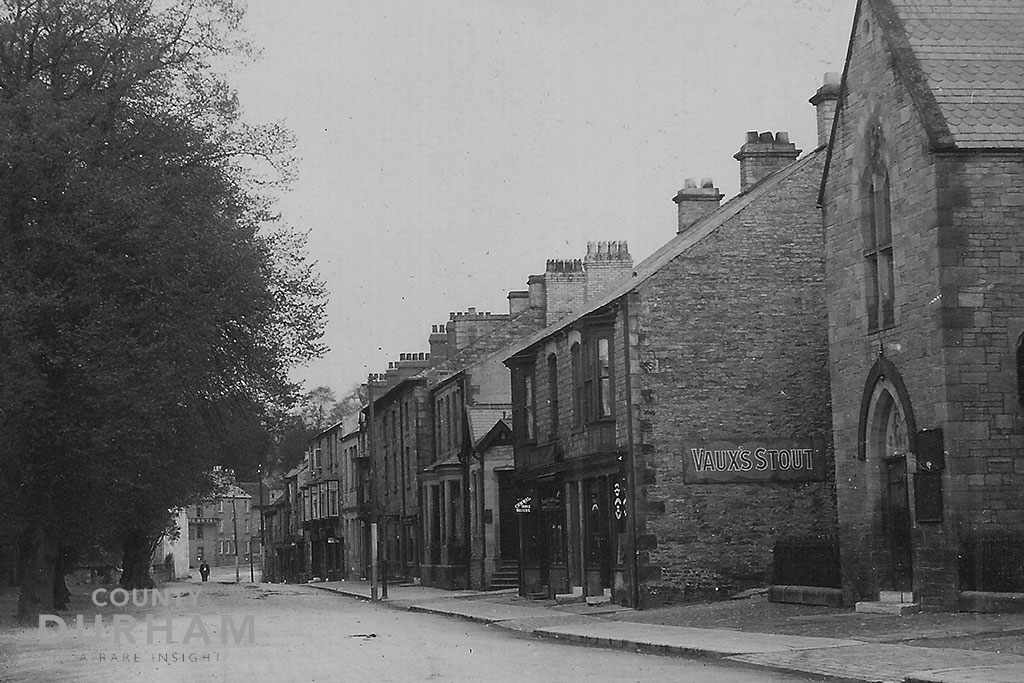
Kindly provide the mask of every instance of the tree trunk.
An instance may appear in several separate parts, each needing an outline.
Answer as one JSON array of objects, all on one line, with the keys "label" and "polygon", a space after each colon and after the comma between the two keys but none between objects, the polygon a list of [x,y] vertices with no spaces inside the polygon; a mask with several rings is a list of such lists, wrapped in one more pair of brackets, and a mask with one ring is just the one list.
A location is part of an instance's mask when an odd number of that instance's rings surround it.
[{"label": "tree trunk", "polygon": [[66,573],[67,569],[66,554],[63,549],[58,548],[53,577],[53,598],[54,608],[58,610],[63,610],[67,608],[71,598],[71,594],[66,582]]},{"label": "tree trunk", "polygon": [[19,595],[17,616],[20,623],[27,626],[37,625],[39,615],[53,613],[57,608],[54,602],[56,569],[59,553],[57,544],[52,534],[41,526],[32,524],[26,531],[22,541],[21,554],[22,561],[21,586]]},{"label": "tree trunk", "polygon": [[151,572],[152,557],[158,538],[154,539],[141,531],[137,530],[127,533],[123,540],[122,573],[119,584],[124,589],[146,589],[155,587]]}]

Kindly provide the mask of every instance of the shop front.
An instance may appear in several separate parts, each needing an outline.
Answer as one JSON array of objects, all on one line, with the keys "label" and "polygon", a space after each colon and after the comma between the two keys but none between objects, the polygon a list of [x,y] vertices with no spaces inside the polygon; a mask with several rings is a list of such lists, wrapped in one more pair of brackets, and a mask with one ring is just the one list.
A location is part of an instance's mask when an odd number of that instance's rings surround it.
[{"label": "shop front", "polygon": [[518,522],[522,559],[520,588],[523,595],[604,600],[611,598],[617,578],[622,579],[629,569],[624,550],[628,545],[625,511],[625,477],[621,475],[617,456],[592,457],[556,472],[521,477],[515,511]]}]

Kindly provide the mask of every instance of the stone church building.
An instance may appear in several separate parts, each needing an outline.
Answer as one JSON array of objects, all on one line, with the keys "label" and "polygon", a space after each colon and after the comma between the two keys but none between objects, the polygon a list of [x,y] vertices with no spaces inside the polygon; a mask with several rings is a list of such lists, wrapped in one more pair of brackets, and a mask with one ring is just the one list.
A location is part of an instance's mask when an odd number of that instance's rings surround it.
[{"label": "stone church building", "polygon": [[992,609],[1016,600],[1010,593],[1024,588],[1024,216],[1024,4],[997,0],[861,0],[857,8],[821,193],[825,238],[832,403],[844,587],[847,602],[888,598],[940,609]]}]

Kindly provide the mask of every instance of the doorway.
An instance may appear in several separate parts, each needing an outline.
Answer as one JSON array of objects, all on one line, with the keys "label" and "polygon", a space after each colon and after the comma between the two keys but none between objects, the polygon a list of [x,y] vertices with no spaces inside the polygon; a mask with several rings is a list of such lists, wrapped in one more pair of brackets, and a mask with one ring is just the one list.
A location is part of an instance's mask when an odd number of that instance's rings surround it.
[{"label": "doorway", "polygon": [[907,466],[906,457],[885,458],[883,501],[883,518],[887,533],[886,548],[888,555],[888,562],[882,573],[882,590],[913,591],[911,527],[907,479]]},{"label": "doorway", "polygon": [[898,393],[888,380],[882,379],[876,386],[873,393],[869,423],[871,429],[868,436],[869,456],[877,465],[880,536],[877,541],[876,550],[879,589],[883,591],[911,592],[913,588],[913,561],[912,518],[910,506],[908,463],[911,459],[908,421]]}]

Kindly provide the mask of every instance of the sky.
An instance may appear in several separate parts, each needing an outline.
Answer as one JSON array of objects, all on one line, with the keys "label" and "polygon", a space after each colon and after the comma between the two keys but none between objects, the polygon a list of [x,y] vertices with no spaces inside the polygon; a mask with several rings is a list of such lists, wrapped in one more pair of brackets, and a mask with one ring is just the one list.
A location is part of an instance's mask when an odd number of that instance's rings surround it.
[{"label": "sky", "polygon": [[637,263],[676,234],[675,194],[688,178],[712,178],[727,200],[739,191],[739,163],[733,158],[749,131],[787,131],[799,149],[810,152],[816,145],[814,108],[808,103],[827,71],[842,71],[856,0],[401,0],[250,0],[244,29],[261,56],[229,74],[250,123],[282,121],[297,138],[297,178],[277,205],[285,221],[309,235],[308,252],[329,292],[325,338],[329,352],[292,375],[308,389],[328,385],[339,397],[404,353],[427,351],[430,326],[446,322],[453,311],[508,312],[507,292],[526,289],[527,276],[544,272],[546,259],[583,258],[589,241],[624,240]]}]

